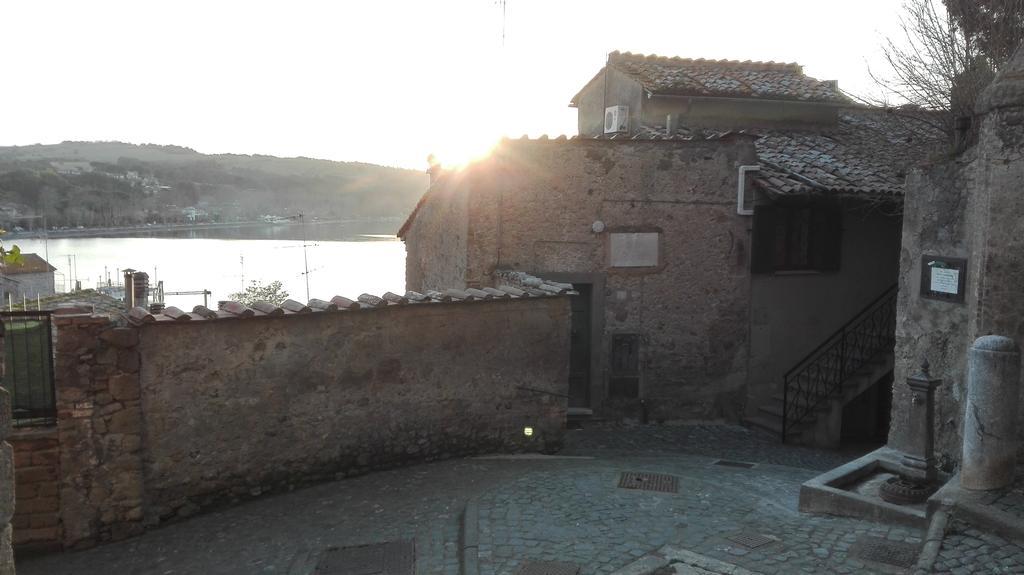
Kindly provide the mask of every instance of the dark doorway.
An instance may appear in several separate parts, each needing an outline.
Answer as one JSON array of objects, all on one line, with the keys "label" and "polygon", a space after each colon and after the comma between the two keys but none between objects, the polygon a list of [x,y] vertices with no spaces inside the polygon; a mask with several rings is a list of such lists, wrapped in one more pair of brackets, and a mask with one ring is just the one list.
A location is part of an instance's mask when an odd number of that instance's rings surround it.
[{"label": "dark doorway", "polygon": [[573,288],[579,292],[578,296],[571,297],[571,338],[569,388],[569,407],[590,407],[590,401],[591,325],[592,289],[592,284],[584,284],[576,283]]},{"label": "dark doorway", "polygon": [[842,421],[841,441],[844,446],[850,446],[861,445],[867,447],[879,446],[886,443],[889,429],[893,380],[893,371],[889,373],[854,399],[843,408]]}]

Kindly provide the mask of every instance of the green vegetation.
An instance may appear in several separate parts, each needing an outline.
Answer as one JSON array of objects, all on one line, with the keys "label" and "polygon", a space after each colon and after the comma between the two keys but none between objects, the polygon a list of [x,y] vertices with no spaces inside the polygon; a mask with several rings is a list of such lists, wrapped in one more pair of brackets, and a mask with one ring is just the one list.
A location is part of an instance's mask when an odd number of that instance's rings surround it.
[{"label": "green vegetation", "polygon": [[322,219],[400,217],[409,213],[427,186],[426,176],[420,172],[359,163],[253,155],[206,155],[178,146],[136,145],[117,142],[65,142],[54,145],[0,147],[0,227],[38,227],[38,220],[27,220],[24,216],[45,216],[48,227],[100,227],[198,221],[236,221],[257,219],[265,215],[283,216],[302,212]]},{"label": "green vegetation", "polygon": [[249,306],[257,302],[262,301],[271,303],[275,305],[279,305],[289,298],[289,293],[283,289],[282,281],[274,281],[266,285],[263,285],[253,279],[243,292],[237,292],[229,295],[229,299],[243,304]]}]

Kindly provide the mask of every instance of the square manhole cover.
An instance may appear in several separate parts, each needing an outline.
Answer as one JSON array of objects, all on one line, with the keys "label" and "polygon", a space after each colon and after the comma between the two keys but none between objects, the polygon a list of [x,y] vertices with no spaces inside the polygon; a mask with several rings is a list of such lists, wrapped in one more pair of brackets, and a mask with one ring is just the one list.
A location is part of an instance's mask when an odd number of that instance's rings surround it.
[{"label": "square manhole cover", "polygon": [[775,542],[778,540],[773,538],[756,533],[748,532],[738,532],[725,537],[727,540],[750,549],[755,549]]},{"label": "square manhole cover", "polygon": [[414,575],[415,559],[414,541],[409,541],[398,541],[349,547],[336,547],[328,548],[319,559],[314,575]]},{"label": "square manhole cover", "polygon": [[857,558],[886,564],[902,568],[909,568],[914,566],[917,562],[919,554],[919,545],[911,543],[892,541],[877,536],[862,536],[850,547],[849,556]]},{"label": "square manhole cover", "polygon": [[730,460],[718,460],[713,463],[713,465],[720,466],[739,468],[752,468],[756,465],[754,463],[750,463]]},{"label": "square manhole cover", "polygon": [[532,561],[524,564],[515,572],[515,575],[579,575],[580,569],[577,565],[566,563],[543,561]]},{"label": "square manhole cover", "polygon": [[674,493],[678,493],[678,478],[672,475],[642,472],[623,472],[620,478],[619,487],[629,489]]}]

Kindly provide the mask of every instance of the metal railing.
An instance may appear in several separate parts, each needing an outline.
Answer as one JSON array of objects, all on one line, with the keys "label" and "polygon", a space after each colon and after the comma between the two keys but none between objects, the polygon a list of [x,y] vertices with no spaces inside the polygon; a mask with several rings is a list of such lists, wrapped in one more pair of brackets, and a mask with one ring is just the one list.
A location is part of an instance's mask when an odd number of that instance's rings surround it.
[{"label": "metal railing", "polygon": [[867,362],[883,350],[894,347],[897,285],[892,285],[800,361],[784,375],[782,433],[782,441],[785,442],[789,429],[799,424],[841,390],[844,382]]},{"label": "metal railing", "polygon": [[4,355],[5,367],[2,384],[11,395],[13,424],[17,426],[50,425],[56,422],[56,411],[51,311],[8,311],[0,313],[4,328]]}]

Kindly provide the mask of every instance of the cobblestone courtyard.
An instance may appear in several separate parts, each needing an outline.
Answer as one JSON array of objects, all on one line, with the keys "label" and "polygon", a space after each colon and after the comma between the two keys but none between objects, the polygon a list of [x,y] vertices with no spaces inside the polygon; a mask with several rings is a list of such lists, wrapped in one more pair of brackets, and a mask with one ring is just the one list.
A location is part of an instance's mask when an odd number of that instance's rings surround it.
[{"label": "cobblestone courtyard", "polygon": [[[758,573],[897,573],[905,571],[855,554],[858,543],[868,537],[918,547],[925,535],[919,530],[885,526],[846,518],[802,515],[796,511],[800,483],[855,456],[780,445],[772,438],[734,426],[605,426],[569,432],[566,448],[556,456],[495,457],[447,461],[371,474],[265,498],[152,531],[140,537],[86,551],[21,560],[18,567],[20,575],[155,574],[310,574],[324,548],[415,539],[417,573],[458,574],[467,554],[473,554],[480,574],[514,574],[532,560],[575,564],[583,574],[612,573],[667,544]],[[951,572],[1020,572],[1013,548],[965,529],[944,550],[936,567]],[[625,471],[670,474],[678,479],[676,494],[619,488],[620,474]],[[995,545],[986,565],[998,570],[973,571],[970,557],[983,551],[982,545]],[[763,536],[762,545],[748,546],[734,540],[739,536]],[[722,459],[756,464],[750,468],[716,464]],[[459,535],[463,525],[476,528],[471,536]]]}]

